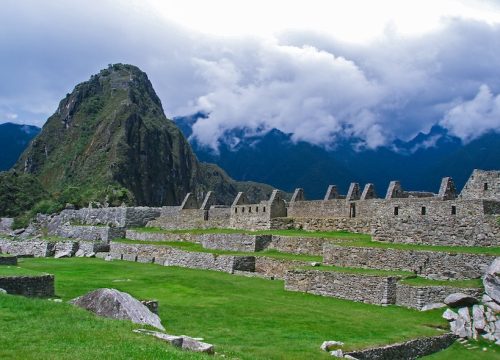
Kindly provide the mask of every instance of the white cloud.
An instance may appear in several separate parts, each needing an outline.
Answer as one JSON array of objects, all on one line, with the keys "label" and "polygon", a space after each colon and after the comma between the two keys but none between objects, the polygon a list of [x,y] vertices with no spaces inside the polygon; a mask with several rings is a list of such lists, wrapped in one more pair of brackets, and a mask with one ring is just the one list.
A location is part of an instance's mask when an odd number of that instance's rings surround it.
[{"label": "white cloud", "polygon": [[500,94],[494,95],[488,86],[483,84],[474,98],[468,101],[464,101],[455,106],[446,113],[441,123],[444,126],[449,129],[452,134],[458,136],[466,142],[473,140],[490,131],[500,132]]}]

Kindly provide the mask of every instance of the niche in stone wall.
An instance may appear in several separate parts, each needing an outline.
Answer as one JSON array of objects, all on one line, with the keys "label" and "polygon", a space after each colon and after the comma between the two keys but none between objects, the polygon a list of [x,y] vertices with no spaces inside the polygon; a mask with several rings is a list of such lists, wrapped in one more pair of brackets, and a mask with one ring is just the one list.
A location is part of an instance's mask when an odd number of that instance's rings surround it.
[{"label": "niche in stone wall", "polygon": [[421,215],[426,215],[426,208],[424,205],[421,209]]},{"label": "niche in stone wall", "polygon": [[488,183],[484,183],[483,189],[485,190],[483,191],[487,191],[488,189]]},{"label": "niche in stone wall", "polygon": [[453,205],[451,208],[451,215],[456,215],[456,206]]},{"label": "niche in stone wall", "polygon": [[399,208],[400,207],[396,206],[394,208],[394,214],[396,217],[399,213]]}]

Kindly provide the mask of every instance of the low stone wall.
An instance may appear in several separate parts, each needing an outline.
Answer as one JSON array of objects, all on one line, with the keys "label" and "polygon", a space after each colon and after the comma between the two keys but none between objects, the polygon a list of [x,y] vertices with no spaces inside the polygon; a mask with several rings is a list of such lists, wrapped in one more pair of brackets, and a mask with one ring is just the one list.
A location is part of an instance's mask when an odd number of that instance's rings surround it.
[{"label": "low stone wall", "polygon": [[198,238],[204,248],[211,249],[226,250],[231,251],[252,252],[261,251],[265,249],[271,241],[272,235],[258,235],[236,234],[203,234]]},{"label": "low stone wall", "polygon": [[55,230],[54,235],[66,238],[100,242],[108,242],[113,239],[119,238],[123,238],[125,235],[125,229],[123,228],[106,226],[78,225],[64,225],[59,227]]},{"label": "low stone wall", "polygon": [[255,257],[249,256],[220,255],[208,253],[190,252],[181,250],[166,246],[161,246],[137,244],[125,244],[112,242],[110,245],[110,254],[113,259],[119,259],[132,261],[157,263],[166,266],[176,266],[201,269],[221,271],[231,273],[236,270],[241,271],[255,271]]},{"label": "low stone wall", "polygon": [[287,236],[273,235],[272,240],[267,247],[267,249],[273,249],[282,252],[297,254],[313,255],[318,256],[323,256],[323,244],[326,242],[331,241],[331,239],[323,238],[307,237]]},{"label": "low stone wall", "polygon": [[0,239],[0,251],[3,253],[7,253],[12,255],[21,256],[27,256],[42,257],[53,256],[55,249],[55,243],[52,243],[41,240],[28,240],[20,241],[14,240]]},{"label": "low stone wall", "polygon": [[17,265],[17,257],[15,256],[1,256],[0,254],[0,265]]},{"label": "low stone wall", "polygon": [[483,292],[482,289],[476,288],[460,288],[448,286],[414,286],[398,283],[396,287],[396,305],[419,309],[428,304],[437,303],[443,303],[445,298],[449,295],[455,293],[463,293],[474,297],[478,299],[481,298]]},{"label": "low stone wall", "polygon": [[158,227],[166,230],[189,229],[227,228],[229,228],[230,208],[211,208],[210,210],[196,209],[191,209],[173,210],[162,213],[162,216],[148,222],[146,226],[153,227]]},{"label": "low stone wall", "polygon": [[412,340],[402,343],[394,344],[375,348],[367,349],[360,351],[350,352],[346,354],[360,360],[393,360],[398,359],[413,360],[428,355],[432,354],[447,348],[458,338],[451,334],[444,334],[432,337],[428,337]]},{"label": "low stone wall", "polygon": [[291,291],[296,291],[325,296],[329,296],[354,301],[382,305],[394,304],[396,301],[396,284],[399,278],[391,276],[383,276],[354,274],[330,271],[312,270],[290,270],[285,275],[285,289]]},{"label": "low stone wall", "polygon": [[271,219],[271,229],[301,229],[309,231],[346,231],[356,233],[371,233],[372,226],[371,225],[372,221],[370,219],[362,218],[295,218],[281,218]]},{"label": "low stone wall", "polygon": [[495,259],[494,255],[456,253],[425,251],[403,250],[363,247],[354,247],[340,246],[330,243],[325,243],[323,248],[324,264],[333,265],[344,267],[351,267],[388,270],[399,270],[412,271],[418,274],[429,278],[438,279],[461,279],[480,278],[491,262]]},{"label": "low stone wall", "polygon": [[255,272],[265,277],[279,279],[284,279],[287,271],[295,269],[302,266],[308,266],[311,264],[309,262],[290,260],[279,259],[263,256],[257,256],[255,262]]},{"label": "low stone wall", "polygon": [[28,296],[29,297],[47,297],[54,296],[55,291],[54,288],[54,275],[42,275],[40,276],[22,276],[4,277],[0,276],[0,288],[6,290],[8,294]]},{"label": "low stone wall", "polygon": [[60,215],[54,218],[48,228],[54,229],[67,222],[76,222],[87,225],[108,225],[116,227],[130,227],[145,226],[147,222],[159,217],[161,213],[161,208],[149,207],[110,207],[106,208],[85,208],[77,210],[63,210]]},{"label": "low stone wall", "polygon": [[126,230],[125,235],[127,239],[142,241],[183,241],[199,243],[198,239],[199,235],[190,233],[170,233],[152,232],[132,230]]}]

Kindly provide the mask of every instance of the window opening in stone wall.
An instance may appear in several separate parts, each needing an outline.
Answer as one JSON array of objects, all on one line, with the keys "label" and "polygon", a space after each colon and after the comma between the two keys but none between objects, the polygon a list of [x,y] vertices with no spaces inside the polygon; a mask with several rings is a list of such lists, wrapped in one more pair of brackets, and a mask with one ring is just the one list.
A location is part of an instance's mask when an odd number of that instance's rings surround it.
[{"label": "window opening in stone wall", "polygon": [[245,208],[243,206],[241,210],[242,210],[242,214],[243,213],[245,212]]},{"label": "window opening in stone wall", "polygon": [[263,210],[263,212],[266,212],[266,207],[264,205]]},{"label": "window opening in stone wall", "polygon": [[237,210],[239,209],[235,208],[235,214],[239,211]]},{"label": "window opening in stone wall", "polygon": [[259,211],[259,208],[257,205],[255,210],[258,214]]},{"label": "window opening in stone wall", "polygon": [[421,215],[426,215],[426,207],[425,206],[421,208]]},{"label": "window opening in stone wall", "polygon": [[248,210],[249,213],[253,212],[252,211],[251,207],[249,207]]},{"label": "window opening in stone wall", "polygon": [[396,206],[394,208],[394,214],[396,217],[399,213],[399,208],[400,207]]},{"label": "window opening in stone wall", "polygon": [[488,190],[488,183],[484,183],[484,187],[483,185],[484,191]]},{"label": "window opening in stone wall", "polygon": [[355,203],[351,203],[350,206],[350,212],[349,217],[351,218],[355,218],[356,216],[356,212]]},{"label": "window opening in stone wall", "polygon": [[456,215],[456,206],[452,206],[451,211],[451,215]]}]

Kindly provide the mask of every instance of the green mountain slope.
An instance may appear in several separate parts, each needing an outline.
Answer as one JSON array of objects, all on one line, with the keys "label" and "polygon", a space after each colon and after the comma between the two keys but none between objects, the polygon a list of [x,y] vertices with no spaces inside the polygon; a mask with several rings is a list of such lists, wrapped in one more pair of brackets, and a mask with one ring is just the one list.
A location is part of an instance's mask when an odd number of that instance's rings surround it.
[{"label": "green mountain slope", "polygon": [[200,199],[207,190],[216,190],[219,201],[229,203],[241,187],[249,187],[250,192],[259,197],[267,197],[271,190],[269,186],[258,184],[241,184],[232,180],[218,166],[199,163],[188,142],[173,122],[165,117],[161,103],[145,73],[131,65],[115,64],[91,77],[89,81],[80,84],[60,102],[57,110],[48,120],[40,133],[21,156],[15,166],[16,170],[34,174],[49,192],[60,192],[71,186],[77,187],[83,192],[93,193],[123,187],[132,194],[136,204],[153,206],[179,204],[187,192],[194,192]]}]

